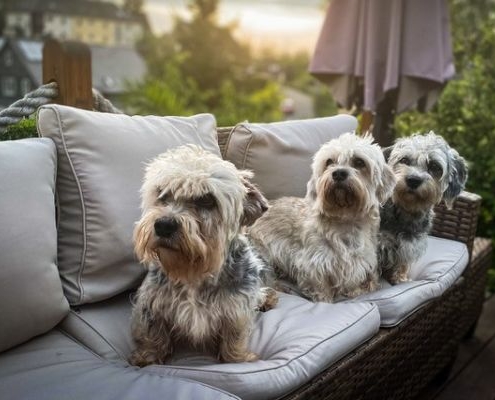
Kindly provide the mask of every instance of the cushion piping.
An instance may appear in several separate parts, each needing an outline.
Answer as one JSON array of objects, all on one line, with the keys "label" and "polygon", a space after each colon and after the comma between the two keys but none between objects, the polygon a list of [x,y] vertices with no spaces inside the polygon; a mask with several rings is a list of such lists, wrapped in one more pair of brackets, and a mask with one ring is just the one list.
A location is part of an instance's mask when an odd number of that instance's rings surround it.
[{"label": "cushion piping", "polygon": [[[142,368],[136,367],[129,365],[124,365],[115,363],[108,360],[102,357],[89,348],[83,343],[78,340],[66,332],[58,328],[54,328],[69,339],[74,342],[78,345],[82,347],[105,364],[110,365],[117,368],[126,369],[131,368],[137,371],[142,374],[150,376],[162,376],[151,371],[143,370]],[[194,380],[189,378],[177,377],[177,379],[197,384],[214,390],[225,394],[229,396],[233,399],[238,399],[238,397],[220,388],[215,387],[207,384],[203,382]]]},{"label": "cushion piping", "polygon": [[378,301],[391,299],[416,288],[433,283],[435,283],[445,276],[450,272],[457,266],[464,255],[467,251],[467,249],[464,245],[462,253],[459,256],[457,260],[452,264],[452,266],[441,275],[434,279],[423,279],[416,282],[422,282],[421,284],[414,286],[410,287],[399,293],[396,293],[387,297],[376,298],[372,299],[368,298],[364,301],[378,302]]},{"label": "cushion piping", "polygon": [[[405,320],[410,316],[425,306],[429,303],[437,299],[442,296],[445,291],[443,292],[437,296],[430,298],[426,299],[426,300],[419,304],[412,310],[403,316],[397,321],[392,323],[388,323],[380,324],[381,327],[389,328],[397,326],[399,324]],[[458,283],[462,277],[459,277],[455,282],[454,280],[452,287]],[[448,290],[449,288],[445,289]]]},{"label": "cushion piping", "polygon": [[57,119],[61,136],[63,147],[73,174],[74,179],[76,183],[79,195],[81,201],[82,221],[83,227],[82,225],[83,233],[82,231],[83,241],[83,249],[80,263],[80,267],[78,273],[77,283],[79,291],[79,296],[78,303],[82,302],[84,297],[84,287],[82,283],[82,277],[84,269],[87,249],[86,228],[86,212],[84,198],[80,182],[75,170],[68,148],[66,144],[64,132],[63,130],[61,117],[57,109],[50,108],[55,112]]},{"label": "cushion piping", "polygon": [[106,343],[118,356],[124,360],[126,360],[126,357],[110,342],[97,330],[90,324],[80,316],[74,311],[70,309],[70,313],[73,315],[85,325],[90,329]]}]

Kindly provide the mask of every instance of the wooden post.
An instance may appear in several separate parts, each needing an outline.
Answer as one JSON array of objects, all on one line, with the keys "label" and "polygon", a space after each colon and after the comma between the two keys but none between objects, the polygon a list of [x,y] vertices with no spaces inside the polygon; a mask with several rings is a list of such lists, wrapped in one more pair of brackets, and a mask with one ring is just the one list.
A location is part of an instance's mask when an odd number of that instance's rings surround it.
[{"label": "wooden post", "polygon": [[58,86],[58,97],[54,99],[55,103],[91,110],[93,108],[92,91],[91,60],[91,53],[89,47],[83,43],[73,42],[62,42],[52,39],[48,39],[45,43],[43,49],[43,83],[57,82]]}]

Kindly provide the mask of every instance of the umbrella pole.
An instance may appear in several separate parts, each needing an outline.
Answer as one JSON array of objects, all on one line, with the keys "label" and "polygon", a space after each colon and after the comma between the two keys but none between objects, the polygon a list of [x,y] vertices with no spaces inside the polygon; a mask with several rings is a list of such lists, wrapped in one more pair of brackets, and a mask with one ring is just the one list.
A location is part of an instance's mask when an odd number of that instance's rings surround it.
[{"label": "umbrella pole", "polygon": [[396,112],[396,105],[397,91],[391,91],[386,94],[385,97],[378,105],[374,120],[373,135],[376,141],[380,146],[385,147],[392,145],[395,138],[394,123]]},{"label": "umbrella pole", "polygon": [[360,130],[360,134],[363,135],[372,129],[373,119],[374,119],[372,111],[368,110],[364,110],[366,111],[363,111],[361,117]]}]

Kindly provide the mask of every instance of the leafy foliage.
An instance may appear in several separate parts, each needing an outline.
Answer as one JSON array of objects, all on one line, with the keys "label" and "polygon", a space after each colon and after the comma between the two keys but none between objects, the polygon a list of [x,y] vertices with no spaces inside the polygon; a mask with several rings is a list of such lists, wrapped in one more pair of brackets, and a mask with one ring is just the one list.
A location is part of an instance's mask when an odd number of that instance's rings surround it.
[{"label": "leafy foliage", "polygon": [[[495,0],[451,0],[452,29],[455,58],[458,77],[447,85],[434,109],[429,113],[408,112],[396,117],[395,128],[400,135],[407,135],[413,132],[422,132],[433,130],[440,134],[470,162],[467,190],[477,193],[483,198],[479,222],[478,235],[495,238],[495,104],[495,71],[492,65],[495,52],[495,14],[488,11],[495,9]],[[490,289],[495,292],[495,264],[491,274]]]},{"label": "leafy foliage", "polygon": [[188,20],[177,17],[172,32],[157,38],[149,34],[139,43],[138,48],[148,63],[148,76],[144,83],[131,86],[126,101],[127,108],[138,113],[150,113],[160,115],[189,115],[194,113],[207,112],[215,114],[219,125],[231,125],[246,119],[253,121],[273,121],[281,119],[280,103],[282,98],[280,87],[268,77],[250,73],[252,59],[249,48],[239,43],[233,36],[234,25],[220,26],[217,19],[218,0],[196,0],[189,3],[193,18]]},{"label": "leafy foliage", "polygon": [[26,138],[33,137],[37,137],[36,118],[30,118],[28,119],[24,119],[17,123],[8,127],[6,131],[2,134],[0,134],[0,140],[13,140]]},{"label": "leafy foliage", "polygon": [[279,54],[265,50],[263,54],[254,61],[254,65],[257,70],[264,71],[274,70],[274,74],[281,75],[279,79],[287,86],[298,90],[311,96],[314,101],[314,113],[316,117],[322,117],[338,114],[338,107],[330,92],[329,88],[311,75],[308,71],[308,66],[310,62],[310,56],[304,52]]}]

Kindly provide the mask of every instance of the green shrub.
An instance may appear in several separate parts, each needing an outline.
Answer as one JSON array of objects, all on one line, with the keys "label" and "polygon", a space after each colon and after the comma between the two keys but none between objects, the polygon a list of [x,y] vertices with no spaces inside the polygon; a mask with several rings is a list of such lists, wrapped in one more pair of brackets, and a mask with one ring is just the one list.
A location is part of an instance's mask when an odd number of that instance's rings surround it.
[{"label": "green shrub", "polygon": [[36,126],[36,118],[29,118],[22,120],[16,124],[9,126],[6,131],[2,134],[0,134],[0,140],[13,140],[38,136]]}]

